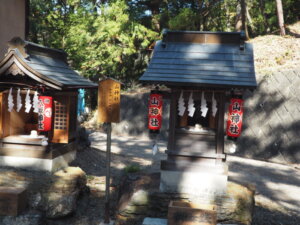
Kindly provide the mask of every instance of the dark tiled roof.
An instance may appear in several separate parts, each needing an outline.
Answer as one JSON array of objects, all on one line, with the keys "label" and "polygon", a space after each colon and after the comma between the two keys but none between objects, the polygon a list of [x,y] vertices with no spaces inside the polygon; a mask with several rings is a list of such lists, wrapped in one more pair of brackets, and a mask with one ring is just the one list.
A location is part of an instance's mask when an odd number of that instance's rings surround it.
[{"label": "dark tiled roof", "polygon": [[59,59],[51,58],[46,56],[36,55],[31,54],[27,59],[24,59],[24,62],[34,70],[52,80],[54,80],[66,86],[95,86],[92,82],[85,78],[81,76],[75,71],[70,68],[66,63]]},{"label": "dark tiled roof", "polygon": [[[244,49],[240,50],[240,43],[198,43],[194,41],[190,42],[179,42],[169,37],[169,42],[158,41],[155,46],[152,58],[146,71],[139,80],[146,83],[153,83],[180,86],[184,85],[191,86],[205,86],[229,88],[234,87],[244,88],[242,87],[254,88],[257,86],[255,76],[253,54],[253,48],[251,44],[243,43]],[[193,32],[192,35],[197,35],[197,32]],[[199,32],[202,36],[204,34]]]},{"label": "dark tiled roof", "polygon": [[48,48],[37,44],[25,41],[19,38],[14,38],[9,43],[10,47],[9,51],[5,57],[0,63],[0,75],[12,64],[10,63],[15,63],[23,72],[31,78],[50,87],[58,89],[81,88],[90,88],[97,87],[98,85],[83,77],[78,74],[77,72],[70,68],[67,62],[67,54],[61,50]]}]

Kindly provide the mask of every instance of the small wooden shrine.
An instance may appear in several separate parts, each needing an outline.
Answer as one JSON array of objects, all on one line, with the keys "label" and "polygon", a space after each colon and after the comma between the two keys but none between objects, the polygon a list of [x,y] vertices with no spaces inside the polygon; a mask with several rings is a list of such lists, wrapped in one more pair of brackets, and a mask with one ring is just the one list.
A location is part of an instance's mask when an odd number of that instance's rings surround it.
[{"label": "small wooden shrine", "polygon": [[[6,166],[10,166],[21,167],[52,171],[65,166],[75,158],[76,152],[77,104],[78,88],[97,88],[97,85],[82,77],[68,66],[67,59],[67,55],[64,51],[45,47],[25,41],[20,38],[13,38],[9,43],[9,49],[6,55],[0,64],[0,164]],[[45,108],[47,103],[49,108]]]},{"label": "small wooden shrine", "polygon": [[251,44],[245,43],[243,33],[173,31],[168,31],[163,34],[163,40],[156,43],[152,58],[146,71],[140,79],[142,83],[167,86],[170,90],[170,111],[167,159],[161,162],[161,177],[160,190],[166,192],[183,192],[195,194],[202,193],[215,195],[226,192],[227,176],[226,154],[224,152],[224,130],[225,104],[233,94],[241,93],[246,89],[253,89],[257,87],[254,68],[253,49]]}]

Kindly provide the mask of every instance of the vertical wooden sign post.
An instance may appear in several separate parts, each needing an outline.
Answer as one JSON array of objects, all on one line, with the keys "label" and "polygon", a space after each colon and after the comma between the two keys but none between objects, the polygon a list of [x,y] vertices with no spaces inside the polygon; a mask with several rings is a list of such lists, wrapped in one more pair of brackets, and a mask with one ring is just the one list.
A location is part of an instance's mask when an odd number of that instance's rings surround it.
[{"label": "vertical wooden sign post", "polygon": [[118,123],[120,120],[120,92],[121,84],[120,82],[110,78],[105,79],[99,82],[98,93],[98,123],[106,123],[107,131],[107,138],[106,161],[106,189],[105,206],[105,210],[104,223],[109,223],[110,221],[109,217],[110,197],[110,172],[111,150],[111,129],[112,131],[111,123]]}]

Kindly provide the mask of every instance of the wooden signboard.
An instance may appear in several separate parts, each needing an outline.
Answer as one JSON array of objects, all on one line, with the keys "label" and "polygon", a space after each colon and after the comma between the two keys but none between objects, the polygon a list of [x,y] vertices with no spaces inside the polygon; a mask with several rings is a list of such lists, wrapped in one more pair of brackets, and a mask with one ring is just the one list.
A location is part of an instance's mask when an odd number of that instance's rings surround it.
[{"label": "wooden signboard", "polygon": [[171,201],[169,205],[168,212],[168,225],[216,225],[216,206],[214,205],[207,205],[184,202],[176,201]]},{"label": "wooden signboard", "polygon": [[120,120],[120,93],[121,83],[113,79],[109,78],[106,79],[99,82],[98,93],[98,122],[101,123],[105,123],[103,122],[109,123],[113,122],[114,123],[118,123]]}]

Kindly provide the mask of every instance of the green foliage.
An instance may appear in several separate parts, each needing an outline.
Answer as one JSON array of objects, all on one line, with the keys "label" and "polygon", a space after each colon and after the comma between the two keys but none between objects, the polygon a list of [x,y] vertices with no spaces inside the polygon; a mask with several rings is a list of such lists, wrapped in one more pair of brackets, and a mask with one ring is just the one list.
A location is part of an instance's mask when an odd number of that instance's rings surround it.
[{"label": "green foliage", "polygon": [[179,14],[169,20],[169,28],[173,30],[197,30],[196,23],[196,19],[197,15],[192,9],[188,8],[184,8],[180,10]]},{"label": "green foliage", "polygon": [[[239,1],[233,0],[165,0],[161,1],[153,0],[73,0],[64,1],[58,0],[41,1],[37,0],[30,0],[30,40],[50,47],[63,49],[68,53],[71,65],[83,75],[97,81],[101,76],[110,76],[121,80],[129,87],[134,84],[146,68],[154,41],[159,38],[160,32],[164,28],[179,30],[234,31],[238,15],[240,12]],[[247,26],[251,37],[267,33],[272,33],[278,30],[275,0],[246,0],[248,15]],[[300,19],[300,0],[284,0],[283,5],[285,24],[293,23]]]},{"label": "green foliage", "polygon": [[124,170],[127,174],[130,173],[135,173],[140,171],[141,169],[139,165],[135,164],[131,164],[127,166],[124,168]]},{"label": "green foliage", "polygon": [[142,73],[147,63],[149,52],[148,48],[153,41],[158,38],[157,33],[136,22],[129,19],[128,8],[124,0],[118,0],[96,6],[92,1],[86,1],[72,0],[65,4],[60,1],[51,1],[45,4],[41,1],[33,0],[31,6],[31,27],[30,40],[55,48],[63,48],[68,54],[73,67],[86,77],[97,80],[102,76],[109,76],[114,77],[128,84],[135,81]]}]

